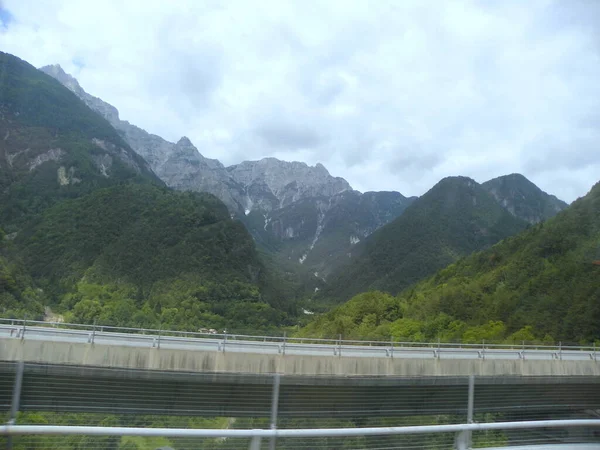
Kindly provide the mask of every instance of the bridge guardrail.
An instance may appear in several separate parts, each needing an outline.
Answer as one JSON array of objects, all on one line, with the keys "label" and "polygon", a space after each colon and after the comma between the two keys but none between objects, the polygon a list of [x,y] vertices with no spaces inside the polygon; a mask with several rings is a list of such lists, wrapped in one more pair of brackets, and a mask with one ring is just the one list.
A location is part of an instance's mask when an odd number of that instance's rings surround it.
[{"label": "bridge guardrail", "polygon": [[212,344],[220,351],[225,351],[233,345],[237,347],[271,349],[275,352],[284,354],[288,351],[302,351],[323,352],[342,357],[345,351],[355,354],[361,352],[394,358],[394,354],[430,354],[431,357],[440,358],[444,355],[475,355],[479,358],[492,358],[525,359],[533,357],[539,359],[588,359],[597,361],[597,349],[595,345],[591,346],[527,344],[503,344],[483,341],[478,343],[420,342],[363,340],[330,339],[297,337],[193,332],[65,323],[0,318],[0,335],[7,333],[10,337],[25,338],[28,328],[36,333],[60,336],[82,337],[92,343],[105,339],[120,339],[131,341],[147,342],[153,347],[172,344],[183,345]]}]

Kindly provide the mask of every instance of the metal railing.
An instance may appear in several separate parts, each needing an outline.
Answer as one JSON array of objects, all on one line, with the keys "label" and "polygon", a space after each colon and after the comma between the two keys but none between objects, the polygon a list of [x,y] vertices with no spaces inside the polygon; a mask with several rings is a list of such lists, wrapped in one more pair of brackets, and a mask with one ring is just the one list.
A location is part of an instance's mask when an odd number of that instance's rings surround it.
[{"label": "metal railing", "polygon": [[[496,430],[551,429],[586,428],[600,428],[600,419],[576,419],[574,420],[550,420],[511,422],[477,423],[394,427],[359,428],[292,429],[250,429],[242,430],[220,429],[189,429],[155,428],[105,427],[75,426],[19,425],[0,425],[0,435],[11,437],[33,435],[41,436],[56,435],[114,436],[170,437],[187,438],[251,438],[249,450],[260,449],[262,439],[269,439],[273,442],[280,438],[348,437],[367,436],[435,434],[443,433],[455,435],[454,448],[458,450],[466,450],[471,448],[471,433]],[[586,444],[586,448],[600,448],[600,443]],[[578,444],[571,442],[563,448],[577,448]],[[554,446],[547,448],[558,448]]]},{"label": "metal railing", "polygon": [[[43,425],[19,415],[31,411],[60,411],[60,406],[72,401],[80,405],[72,411],[84,411],[81,405],[101,403],[109,407],[96,414],[122,414],[121,402],[128,408],[139,402],[131,383],[121,388],[124,379],[118,378],[110,385],[101,380],[93,380],[87,384],[78,383],[65,371],[58,380],[39,370],[37,364],[20,361],[6,364],[1,379],[10,420],[0,428],[0,437],[5,436],[11,449],[13,437],[17,440],[15,448],[63,448],[27,442],[28,437],[69,435],[88,436],[138,436],[188,439],[186,444],[174,446],[177,450],[216,447],[199,445],[189,439],[227,439],[228,444],[217,448],[224,449],[248,448],[258,450],[268,443],[271,450],[276,448],[276,441],[282,440],[281,449],[360,448],[412,449],[416,448],[439,449],[452,447],[461,450],[471,448],[471,442],[480,433],[497,430],[513,430],[512,442],[529,445],[535,440],[516,431],[540,431],[534,442],[545,444],[551,442],[569,443],[562,447],[534,447],[539,448],[576,448],[575,443],[587,442],[585,449],[600,449],[600,434],[586,435],[600,427],[600,419],[580,418],[594,416],[598,404],[596,384],[575,384],[577,391],[563,390],[561,395],[567,395],[569,400],[547,403],[539,395],[550,391],[536,389],[539,385],[527,384],[533,391],[534,409],[527,409],[522,396],[523,390],[513,393],[516,384],[501,385],[493,392],[483,383],[479,389],[474,375],[456,384],[458,388],[441,395],[432,395],[433,391],[412,397],[406,389],[397,397],[392,386],[383,386],[378,393],[370,388],[361,395],[355,388],[345,394],[356,397],[347,404],[336,404],[341,398],[339,392],[331,397],[331,408],[340,410],[349,417],[366,417],[370,410],[364,403],[374,395],[379,408],[385,408],[381,395],[398,399],[407,408],[418,408],[426,398],[435,399],[431,415],[459,414],[454,423],[433,422],[429,425],[415,426],[359,426],[352,428],[332,422],[315,424],[291,429],[289,419],[296,416],[290,412],[289,396],[292,391],[288,385],[281,399],[280,386],[282,375],[272,373],[272,385],[261,383],[258,390],[249,395],[235,396],[237,388],[213,386],[192,399],[199,409],[205,409],[209,403],[235,403],[234,411],[241,412],[245,405],[252,407],[253,417],[264,418],[260,425],[245,429],[157,427],[147,428],[124,426],[64,426]],[[180,409],[188,407],[184,400],[194,393],[195,381],[189,380],[168,384],[149,383],[150,389],[139,387],[145,402],[150,399],[166,403],[162,410],[144,409],[125,412],[131,415],[169,415],[181,412],[168,407],[174,400]],[[308,404],[312,405],[315,401],[300,395],[293,402],[301,419]],[[561,430],[581,428],[581,435],[566,440],[560,434]],[[423,441],[439,435],[445,444],[422,446]],[[359,438],[380,440],[359,444],[347,443],[347,439]],[[77,448],[109,448],[97,442]],[[321,439],[339,439],[335,444],[311,441]],[[581,404],[582,394],[593,399],[591,404]],[[496,446],[506,443],[497,439],[485,440]],[[500,417],[491,417],[486,413],[503,411]],[[288,410],[281,416],[279,407],[285,405]],[[406,436],[410,441],[398,442],[399,436]],[[42,400],[49,395],[50,403],[44,405]],[[12,384],[12,398],[9,402],[9,388]],[[560,390],[560,385],[553,385],[552,391]],[[549,436],[548,429],[558,434]],[[119,396],[124,402],[114,401]],[[136,380],[135,385],[141,384],[142,380]],[[194,411],[185,410],[188,415]]]},{"label": "metal railing", "polygon": [[46,333],[49,338],[59,333],[72,339],[81,339],[93,344],[100,339],[124,340],[158,348],[165,345],[193,346],[198,344],[211,345],[215,350],[224,352],[235,346],[239,352],[241,347],[251,353],[253,348],[269,349],[277,353],[315,351],[325,352],[334,356],[343,356],[345,352],[351,351],[354,356],[359,356],[357,352],[365,353],[365,356],[383,356],[392,358],[396,355],[421,353],[421,357],[426,356],[436,358],[447,356],[457,358],[464,357],[514,359],[524,359],[531,358],[560,360],[565,359],[581,359],[597,361],[597,349],[595,344],[590,346],[556,344],[552,345],[522,343],[518,344],[495,343],[483,341],[479,343],[433,342],[420,342],[398,341],[391,337],[389,341],[342,339],[341,335],[336,339],[278,336],[179,331],[65,323],[0,318],[0,335],[23,339],[27,336],[28,330],[38,333]]}]

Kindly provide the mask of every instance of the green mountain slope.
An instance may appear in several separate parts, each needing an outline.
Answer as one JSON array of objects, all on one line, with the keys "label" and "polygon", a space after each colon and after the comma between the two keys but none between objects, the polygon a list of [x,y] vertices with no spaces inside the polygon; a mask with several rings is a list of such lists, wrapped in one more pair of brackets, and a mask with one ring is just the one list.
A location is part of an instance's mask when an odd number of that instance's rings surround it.
[{"label": "green mountain slope", "polygon": [[103,323],[146,326],[162,324],[185,329],[234,327],[238,329],[264,328],[284,322],[284,314],[275,310],[267,301],[277,304],[278,298],[274,295],[265,297],[264,291],[272,292],[250,236],[241,223],[231,220],[224,204],[210,194],[182,193],[150,185],[127,184],[95,191],[78,199],[63,201],[48,209],[36,220],[28,224],[14,241],[26,266],[51,303],[64,312],[70,311],[72,320],[87,322],[97,319]]},{"label": "green mountain slope", "polygon": [[36,289],[31,278],[24,269],[22,262],[15,256],[15,248],[7,237],[2,229],[0,229],[0,317],[14,317],[23,318],[27,315],[35,317],[41,317],[44,312],[45,297],[42,291]]},{"label": "green mountain slope", "polygon": [[526,223],[510,214],[475,181],[464,177],[450,177],[444,179],[406,209],[400,217],[375,232],[353,250],[351,264],[335,272],[329,279],[321,294],[321,298],[343,301],[360,292],[376,289],[396,293],[464,256],[487,247],[506,237],[517,233],[526,227]]},{"label": "green mountain slope", "polygon": [[519,342],[523,340],[550,341],[591,342],[600,339],[600,184],[596,184],[588,195],[578,200],[557,216],[505,240],[486,250],[462,259],[400,294],[397,298],[374,292],[363,294],[335,310],[319,318],[304,330],[304,334],[337,336],[338,332],[350,336],[394,336],[399,339],[438,340],[505,340]]},{"label": "green mountain slope", "polygon": [[14,231],[17,223],[64,198],[72,198],[90,192],[95,189],[133,180],[162,184],[151,171],[145,161],[130,148],[104,118],[91,110],[74,94],[54,79],[14,56],[0,52],[0,221],[7,232]]},{"label": "green mountain slope", "polygon": [[487,191],[506,209],[513,215],[530,223],[538,223],[549,218],[554,216],[559,212],[566,208],[568,205],[553,195],[547,194],[521,174],[512,174],[489,180],[481,185]]}]

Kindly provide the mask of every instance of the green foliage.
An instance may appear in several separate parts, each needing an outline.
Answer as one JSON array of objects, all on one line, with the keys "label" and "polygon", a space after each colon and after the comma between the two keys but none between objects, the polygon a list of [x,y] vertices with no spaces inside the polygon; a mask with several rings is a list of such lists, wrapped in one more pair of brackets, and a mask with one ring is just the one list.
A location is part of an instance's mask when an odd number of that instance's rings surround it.
[{"label": "green foliage", "polygon": [[22,319],[26,317],[30,319],[42,319],[44,312],[44,304],[46,300],[43,292],[35,287],[32,280],[15,254],[12,244],[0,240],[0,316],[4,318],[9,318]]},{"label": "green foliage", "polygon": [[453,262],[461,257],[490,246],[506,237],[517,233],[527,227],[525,222],[512,216],[503,208],[475,181],[460,176],[442,180],[428,192],[411,204],[400,217],[375,232],[353,250],[353,261],[349,266],[341,268],[332,275],[321,293],[320,298],[342,301],[367,290],[382,290],[395,294]]},{"label": "green foliage", "polygon": [[[245,263],[253,254],[252,243],[242,227],[229,219],[224,205],[208,194],[179,193],[147,185],[129,185],[98,190],[79,199],[62,202],[49,209],[36,221],[28,225],[19,235],[15,242],[23,249],[24,258],[36,278],[43,278],[55,286],[58,280],[66,278],[78,280],[85,274],[92,279],[101,280],[119,279],[147,286],[161,279],[173,277],[183,272],[222,274],[224,278],[247,270]],[[243,278],[250,279],[248,272]]]},{"label": "green foliage", "polygon": [[[277,308],[286,302],[280,295],[276,277],[265,273],[251,238],[241,224],[230,219],[225,206],[213,196],[208,194],[177,192],[147,184],[125,184],[95,191],[78,199],[63,201],[49,208],[36,220],[29,223],[19,234],[15,242],[28,269],[46,293],[51,304],[64,314],[67,321],[118,326],[159,327],[195,331],[202,327],[243,331],[272,330],[276,326],[288,323],[288,315]],[[11,281],[5,277],[7,286]]]},{"label": "green foliage", "polygon": [[[126,181],[162,184],[148,168],[144,160],[132,150],[106,120],[90,109],[74,94],[54,79],[14,56],[0,52],[0,134],[2,141],[0,148],[0,158],[4,162],[0,166],[0,223],[11,232],[16,230],[20,224],[58,201],[83,195],[101,187],[106,187]],[[61,169],[64,176],[60,179]]]},{"label": "green foliage", "polygon": [[[299,333],[323,337],[336,337],[342,330],[345,337],[376,337],[386,334],[400,340],[432,340],[473,342],[500,341],[515,344],[524,342],[554,343],[558,341],[577,343],[590,343],[598,340],[600,332],[600,266],[593,264],[600,252],[600,183],[586,196],[552,219],[531,227],[518,235],[506,239],[487,250],[460,259],[429,278],[403,291],[394,300],[385,294],[374,292],[360,295],[334,310],[317,318]],[[387,306],[381,311],[370,307],[377,301]]]}]

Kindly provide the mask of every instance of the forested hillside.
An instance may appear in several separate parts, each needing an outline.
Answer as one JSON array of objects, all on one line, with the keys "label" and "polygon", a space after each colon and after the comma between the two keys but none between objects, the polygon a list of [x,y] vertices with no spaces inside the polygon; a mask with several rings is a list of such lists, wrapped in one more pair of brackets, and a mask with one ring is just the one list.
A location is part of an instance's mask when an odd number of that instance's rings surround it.
[{"label": "forested hillside", "polygon": [[527,226],[526,222],[511,215],[475,181],[464,177],[450,177],[444,179],[407,208],[400,217],[375,232],[352,251],[352,262],[336,272],[330,277],[319,298],[325,300],[344,301],[361,292],[377,289],[394,294],[464,256],[487,247],[506,237],[517,233]]},{"label": "forested hillside", "polygon": [[554,218],[534,226],[516,236],[510,237],[489,249],[461,259],[395,297],[377,291],[358,295],[349,302],[315,320],[302,331],[303,335],[361,337],[394,338],[400,340],[452,340],[475,341],[488,340],[593,342],[600,337],[600,184],[596,184],[588,195],[578,200]]},{"label": "forested hillside", "polygon": [[0,229],[0,317],[17,317],[22,318],[28,315],[35,317],[41,317],[44,312],[45,297],[42,291],[36,288],[29,274],[24,270],[23,266],[15,255],[15,249],[2,229]]},{"label": "forested hillside", "polygon": [[0,154],[0,222],[7,233],[15,231],[20,223],[62,199],[76,197],[90,192],[95,189],[129,181],[162,184],[149,168],[146,162],[129,147],[106,120],[88,108],[80,99],[54,79],[14,56],[0,52]]},{"label": "forested hillside", "polygon": [[225,205],[211,194],[172,192],[153,174],[145,161],[132,150],[105,119],[91,110],[74,94],[54,79],[14,56],[0,52],[0,228],[0,313],[5,317],[41,319],[47,306],[64,315],[66,320],[128,326],[147,326],[193,330],[203,327],[247,330],[265,330],[288,323],[288,313],[296,311],[281,290],[285,288],[273,272],[268,272],[259,260],[252,239],[241,223],[231,219]]},{"label": "forested hillside", "polygon": [[48,209],[38,218],[25,226],[14,241],[25,266],[53,306],[76,322],[93,322],[125,326],[162,326],[179,329],[216,328],[263,328],[285,323],[285,314],[267,303],[282,307],[281,299],[268,285],[268,279],[258,258],[252,239],[241,223],[231,220],[224,204],[210,194],[181,193],[149,185],[126,184],[96,191],[78,199],[63,201]]}]

